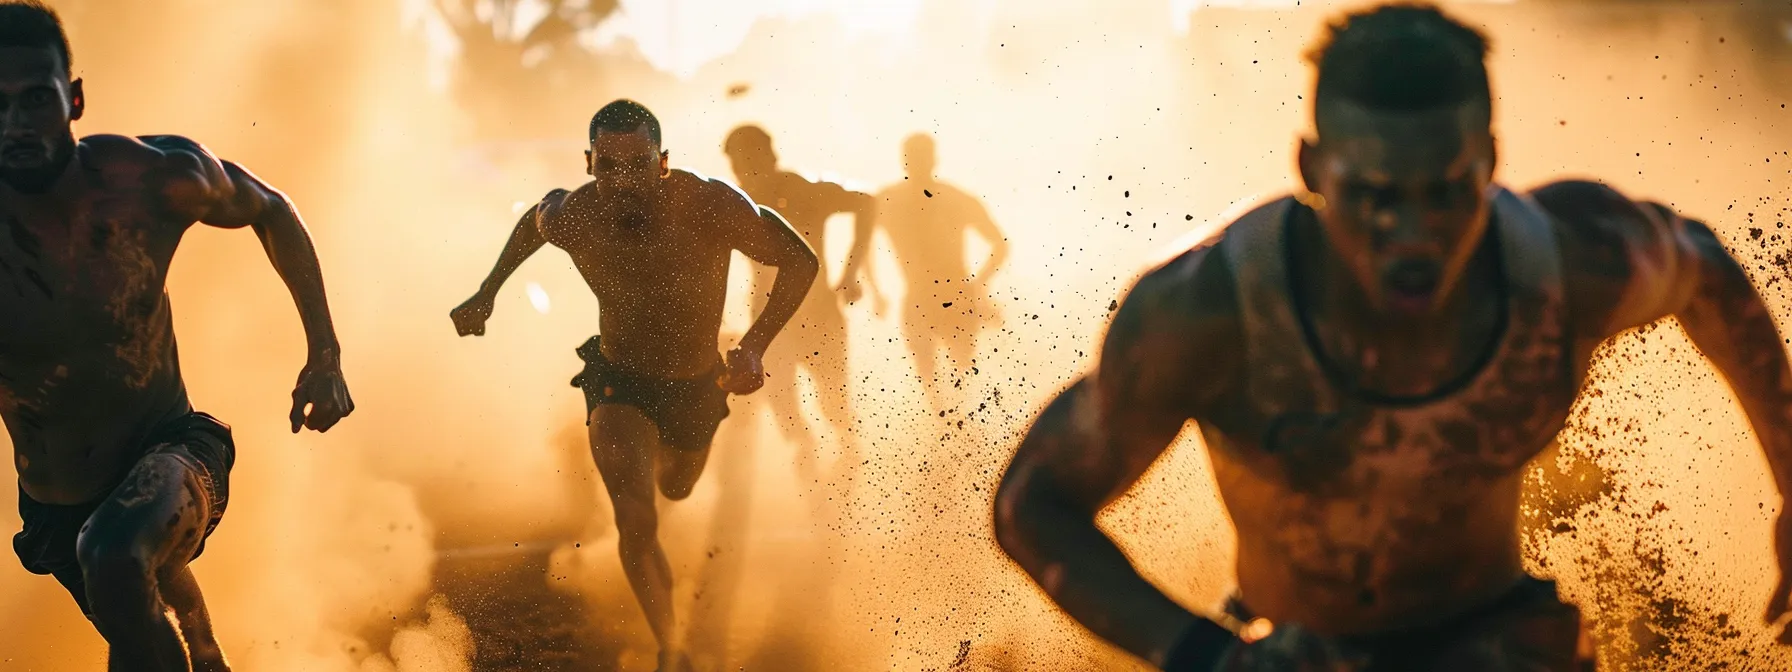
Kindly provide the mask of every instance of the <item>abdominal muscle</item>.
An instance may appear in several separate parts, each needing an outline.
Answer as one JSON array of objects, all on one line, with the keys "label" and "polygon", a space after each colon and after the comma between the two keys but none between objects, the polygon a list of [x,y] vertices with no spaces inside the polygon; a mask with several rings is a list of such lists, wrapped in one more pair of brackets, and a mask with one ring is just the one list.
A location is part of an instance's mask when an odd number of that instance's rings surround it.
[{"label": "abdominal muscle", "polygon": [[1293,622],[1325,635],[1358,635],[1432,625],[1497,598],[1524,577],[1517,536],[1519,469],[1495,481],[1475,483],[1397,482],[1387,479],[1356,492],[1315,496],[1294,492],[1216,453],[1213,460],[1222,495],[1237,529],[1239,596],[1254,614],[1278,622]]},{"label": "abdominal muscle", "polygon": [[21,490],[32,499],[46,504],[69,505],[88,503],[105,495],[134,463],[145,437],[161,422],[191,410],[177,371],[170,371],[152,377],[142,388],[130,387],[110,376],[99,380],[82,380],[83,376],[72,377],[50,398],[36,404],[16,399],[0,406],[1,414],[11,437]]}]

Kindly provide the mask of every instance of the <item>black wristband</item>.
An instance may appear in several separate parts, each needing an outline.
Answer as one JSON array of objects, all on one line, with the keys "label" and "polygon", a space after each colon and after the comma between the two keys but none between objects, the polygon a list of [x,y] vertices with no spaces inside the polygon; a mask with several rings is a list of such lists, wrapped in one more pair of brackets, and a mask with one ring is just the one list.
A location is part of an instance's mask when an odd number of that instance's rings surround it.
[{"label": "black wristband", "polygon": [[1166,672],[1213,672],[1217,666],[1231,650],[1232,645],[1240,641],[1231,631],[1207,619],[1197,619],[1182,634],[1167,655],[1162,670]]}]

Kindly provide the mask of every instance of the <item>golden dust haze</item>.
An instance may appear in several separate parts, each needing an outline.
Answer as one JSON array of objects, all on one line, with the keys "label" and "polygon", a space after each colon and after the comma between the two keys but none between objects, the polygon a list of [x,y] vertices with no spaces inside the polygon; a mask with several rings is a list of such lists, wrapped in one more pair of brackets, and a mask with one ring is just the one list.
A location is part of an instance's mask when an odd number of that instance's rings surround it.
[{"label": "golden dust haze", "polygon": [[[641,56],[672,37],[617,34],[614,21],[645,27],[656,2],[594,2],[577,39],[525,48],[514,39],[529,28],[455,34],[495,4],[538,18],[544,3],[434,2],[471,9],[454,24],[428,3],[399,0],[62,0],[90,103],[78,133],[185,133],[256,172],[294,198],[318,242],[357,412],[329,434],[289,435],[284,418],[305,348],[295,309],[250,233],[197,228],[185,239],[169,284],[194,404],[235,425],[239,448],[230,513],[195,565],[228,656],[246,672],[652,669],[654,647],[619,569],[607,503],[585,451],[573,348],[595,330],[597,306],[562,252],[544,250],[504,287],[486,337],[458,339],[446,315],[488,271],[522,203],[578,181],[585,122],[602,103],[626,95],[659,113],[674,164],[731,179],[720,141],[738,123],[762,123],[787,167],[870,190],[902,180],[900,141],[921,131],[938,139],[940,177],[981,198],[1014,248],[994,287],[1003,312],[975,356],[942,372],[950,411],[929,412],[892,314],[849,307],[856,430],[805,449],[750,400],[735,399],[704,480],[689,500],[662,506],[661,531],[676,576],[678,610],[715,670],[1138,670],[1144,666],[1097,642],[1057,612],[997,550],[988,520],[994,485],[1028,420],[1047,398],[1090,365],[1112,301],[1159,251],[1237,201],[1292,187],[1294,141],[1308,124],[1311,75],[1301,57],[1330,15],[1364,3],[1278,3],[1270,10],[1185,2],[1070,0],[886,3],[906,24],[872,31],[862,11],[768,13],[708,63]],[[1792,651],[1775,647],[1759,616],[1777,575],[1769,540],[1780,500],[1736,404],[1677,328],[1667,323],[1609,345],[1557,454],[1539,461],[1538,489],[1527,497],[1526,557],[1588,611],[1611,670],[1729,662],[1733,669],[1785,669]],[[1491,32],[1502,181],[1524,188],[1557,176],[1596,176],[1710,222],[1783,315],[1789,306],[1784,246],[1748,230],[1779,231],[1792,196],[1792,48],[1733,3],[1514,2],[1448,5]],[[1230,586],[1233,541],[1198,440],[1192,431],[1102,520],[1145,573],[1185,605],[1211,606]],[[85,671],[103,667],[103,644],[53,579],[33,576],[0,561],[0,670]],[[582,607],[583,626],[517,616],[513,627],[572,632],[600,653],[583,668],[532,650],[502,652],[480,613],[510,593],[529,592]],[[879,286],[901,300],[900,263],[880,247],[873,262]],[[828,248],[836,274],[848,226],[837,222]],[[730,298],[733,334],[747,324],[744,295]],[[476,600],[462,596],[489,575],[506,577]],[[0,508],[4,530],[19,523],[8,500]],[[680,39],[736,39],[698,30]],[[725,11],[686,1],[683,12]]]}]

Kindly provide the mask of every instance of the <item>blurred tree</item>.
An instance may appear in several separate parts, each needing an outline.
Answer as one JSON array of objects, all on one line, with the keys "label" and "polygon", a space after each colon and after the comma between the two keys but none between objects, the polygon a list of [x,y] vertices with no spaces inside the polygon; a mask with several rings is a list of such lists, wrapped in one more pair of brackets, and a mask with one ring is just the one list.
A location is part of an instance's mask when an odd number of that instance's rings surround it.
[{"label": "blurred tree", "polygon": [[520,139],[535,135],[535,130],[558,120],[558,109],[575,103],[584,109],[586,100],[575,92],[596,90],[593,84],[601,78],[598,57],[579,43],[579,35],[601,24],[619,8],[618,0],[433,0],[437,13],[456,36],[459,52],[453,86],[454,95],[475,123],[475,135],[486,140]]}]

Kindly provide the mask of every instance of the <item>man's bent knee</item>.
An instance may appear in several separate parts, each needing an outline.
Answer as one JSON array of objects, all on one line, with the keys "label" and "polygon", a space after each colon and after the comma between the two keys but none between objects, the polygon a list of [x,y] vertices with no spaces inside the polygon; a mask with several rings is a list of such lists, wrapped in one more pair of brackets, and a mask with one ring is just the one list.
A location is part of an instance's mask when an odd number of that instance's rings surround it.
[{"label": "man's bent knee", "polygon": [[81,536],[77,549],[93,620],[104,628],[109,624],[153,618],[156,600],[153,563],[149,551],[125,540],[110,538],[97,538],[90,534]]},{"label": "man's bent knee", "polygon": [[614,516],[619,536],[619,542],[626,546],[656,539],[657,532],[657,513],[651,494],[646,497],[631,497],[613,501]]},{"label": "man's bent knee", "polygon": [[668,469],[661,477],[660,489],[663,496],[672,501],[681,501],[689,497],[693,490],[697,479],[684,477]]},{"label": "man's bent knee", "polygon": [[661,494],[671,501],[680,501],[685,499],[692,493],[705,467],[710,448],[706,445],[699,449],[686,449],[667,447],[663,453],[658,478]]}]

